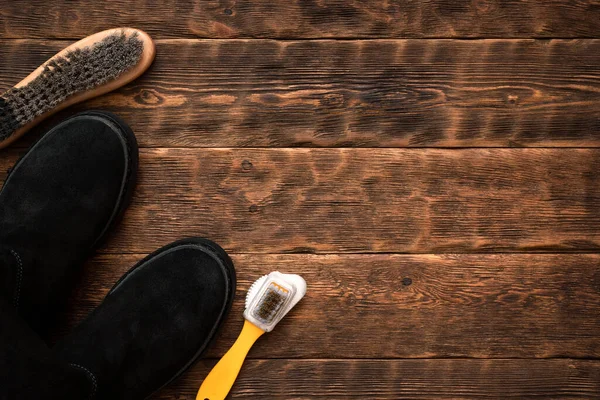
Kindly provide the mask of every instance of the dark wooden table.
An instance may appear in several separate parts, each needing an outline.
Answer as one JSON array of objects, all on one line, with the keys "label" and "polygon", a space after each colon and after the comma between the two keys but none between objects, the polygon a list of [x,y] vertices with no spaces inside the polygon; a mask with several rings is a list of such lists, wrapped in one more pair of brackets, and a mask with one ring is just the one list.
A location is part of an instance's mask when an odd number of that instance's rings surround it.
[{"label": "dark wooden table", "polygon": [[105,108],[120,114],[135,130],[141,147],[140,183],[132,204],[118,230],[86,268],[61,329],[66,330],[98,304],[114,282],[138,260],[158,247],[183,236],[205,236],[219,242],[232,254],[239,274],[238,297],[224,332],[207,357],[176,384],[162,391],[155,399],[193,399],[201,381],[238,334],[242,323],[243,298],[251,281],[273,269],[303,274],[310,285],[307,297],[277,328],[254,347],[232,392],[232,398],[290,399],[507,398],[600,398],[600,40],[600,2],[596,0],[426,0],[359,1],[355,0],[74,1],[0,1],[0,90],[9,88],[61,48],[80,38],[107,28],[126,25],[144,29],[157,40],[157,59],[148,73],[123,89],[61,113],[0,156],[0,170],[5,171],[40,132],[65,116],[86,108]]}]

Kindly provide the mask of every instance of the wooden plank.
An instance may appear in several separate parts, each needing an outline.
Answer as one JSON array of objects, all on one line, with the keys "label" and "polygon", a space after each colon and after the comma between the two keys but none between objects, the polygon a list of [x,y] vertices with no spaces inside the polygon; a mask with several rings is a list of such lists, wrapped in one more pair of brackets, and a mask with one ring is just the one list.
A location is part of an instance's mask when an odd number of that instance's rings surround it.
[{"label": "wooden plank", "polygon": [[[253,360],[246,363],[232,390],[231,398],[247,398],[312,399],[319,398],[368,399],[469,399],[477,398],[496,399],[515,398],[519,399],[542,398],[562,399],[567,398],[594,398],[600,395],[600,370],[598,361],[561,360],[328,360]],[[199,384],[210,369],[212,362],[203,362],[173,387],[155,397],[157,399],[172,400],[194,399]]]},{"label": "wooden plank", "polygon": [[[246,362],[228,398],[237,399],[419,399],[590,399],[600,397],[600,362],[576,360],[251,360]],[[204,361],[198,365],[180,381],[157,395],[152,399],[171,400],[194,400],[198,388],[214,362]]]},{"label": "wooden plank", "polygon": [[[274,331],[263,337],[250,353],[249,358],[374,358],[474,357],[478,358],[567,357],[587,358],[600,356],[600,255],[345,255],[267,255],[233,254],[238,276],[237,296],[229,319],[208,357],[221,357],[241,331],[245,295],[252,282],[262,275],[275,270],[298,273],[305,277],[309,287],[307,295]],[[115,282],[144,255],[99,255],[88,264],[61,325],[67,331],[99,304]]]},{"label": "wooden plank", "polygon": [[[131,206],[118,232],[109,243],[105,251],[146,253],[160,245],[182,236],[208,236],[218,241],[231,252],[258,253],[307,252],[408,252],[412,253],[467,252],[598,251],[600,247],[600,181],[597,173],[600,168],[600,149],[465,149],[459,150],[411,149],[168,149],[142,149],[139,184]],[[9,168],[17,157],[14,150],[0,160],[0,171]]]},{"label": "wooden plank", "polygon": [[[127,87],[60,114],[54,121],[85,108],[111,109],[124,117],[139,134],[141,147],[270,147],[317,146],[340,147],[513,147],[532,146],[599,147],[600,138],[600,40],[548,41],[516,40],[382,40],[372,41],[167,40],[158,42],[158,54],[155,64],[145,76]],[[0,41],[0,90],[9,88],[69,41],[27,41]]]},{"label": "wooden plank", "polygon": [[522,1],[484,0],[475,1],[439,0],[422,1],[414,0],[366,1],[352,0],[304,1],[270,0],[169,1],[165,2],[113,0],[99,3],[93,0],[81,0],[77,2],[48,2],[37,0],[26,2],[4,1],[0,23],[0,38],[76,38],[117,26],[132,26],[145,30],[156,38],[175,37],[229,38],[241,37],[258,38],[385,38],[412,37],[598,37],[600,30],[600,8],[595,0],[569,0]]}]

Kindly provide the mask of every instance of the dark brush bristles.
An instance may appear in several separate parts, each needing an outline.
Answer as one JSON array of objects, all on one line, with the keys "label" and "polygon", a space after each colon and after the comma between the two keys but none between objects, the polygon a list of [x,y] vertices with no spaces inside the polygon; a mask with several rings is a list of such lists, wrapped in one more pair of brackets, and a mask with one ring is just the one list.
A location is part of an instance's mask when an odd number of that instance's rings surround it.
[{"label": "dark brush bristles", "polygon": [[287,298],[287,296],[281,293],[277,290],[272,288],[268,288],[261,300],[256,311],[255,310],[254,316],[263,322],[268,324],[272,321],[275,316],[284,303]]},{"label": "dark brush bristles", "polygon": [[135,34],[128,37],[122,32],[107,36],[101,41],[91,46],[75,50],[48,63],[41,74],[28,84],[22,87],[10,89],[0,96],[0,142],[8,138],[18,129],[33,120],[38,116],[51,110],[71,96],[92,89],[117,78],[137,64],[141,60],[144,44]]}]

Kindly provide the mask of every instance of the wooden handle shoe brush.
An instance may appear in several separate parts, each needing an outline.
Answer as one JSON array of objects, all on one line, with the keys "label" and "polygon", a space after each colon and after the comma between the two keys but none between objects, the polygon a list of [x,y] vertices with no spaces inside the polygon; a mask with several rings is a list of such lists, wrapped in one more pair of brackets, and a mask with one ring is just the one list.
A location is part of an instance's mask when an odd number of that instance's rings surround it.
[{"label": "wooden handle shoe brush", "polygon": [[306,283],[300,275],[284,274],[277,272],[273,272],[260,278],[252,285],[247,294],[244,314],[245,322],[241,333],[235,343],[211,371],[200,387],[196,400],[224,400],[232,387],[248,352],[257,339],[266,332],[270,332],[277,324],[302,298],[306,292]]},{"label": "wooden handle shoe brush", "polygon": [[155,55],[155,47],[152,40],[145,32],[131,28],[116,28],[97,33],[75,43],[58,53],[9,90],[0,95],[0,150],[16,140],[44,119],[62,109],[69,106],[114,90],[130,82],[140,76],[151,64]]}]

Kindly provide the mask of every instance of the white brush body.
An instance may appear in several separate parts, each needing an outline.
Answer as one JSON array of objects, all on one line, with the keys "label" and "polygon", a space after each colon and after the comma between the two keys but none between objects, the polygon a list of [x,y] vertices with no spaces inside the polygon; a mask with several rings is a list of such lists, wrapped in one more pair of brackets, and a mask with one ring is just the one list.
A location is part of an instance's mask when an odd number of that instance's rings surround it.
[{"label": "white brush body", "polygon": [[[307,286],[305,281],[301,276],[293,274],[286,274],[276,271],[257,279],[251,287],[248,292],[246,299],[246,308],[244,312],[244,318],[266,332],[271,332],[279,322],[306,294]],[[282,301],[275,307],[268,307],[268,314],[264,314],[264,302],[268,300],[270,292]]]}]

